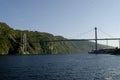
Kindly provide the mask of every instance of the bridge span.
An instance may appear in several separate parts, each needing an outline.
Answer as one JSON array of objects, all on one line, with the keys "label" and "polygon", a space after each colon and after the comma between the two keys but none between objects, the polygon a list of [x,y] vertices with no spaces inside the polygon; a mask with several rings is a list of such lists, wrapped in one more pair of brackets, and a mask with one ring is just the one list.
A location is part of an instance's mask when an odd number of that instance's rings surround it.
[{"label": "bridge span", "polygon": [[[97,50],[98,45],[98,41],[101,41],[106,40],[107,42],[107,47],[108,45],[108,40],[119,40],[119,49],[120,47],[120,38],[98,38],[97,33],[97,28],[95,26],[95,33],[94,37],[96,38],[92,39],[61,39],[47,40],[38,41],[40,40],[36,41],[39,42],[43,42],[41,43],[46,44],[46,42],[57,42],[70,41],[95,41],[95,45],[93,46],[95,46],[95,50]],[[16,42],[15,40],[15,42],[20,44],[20,45],[23,45],[23,50],[26,50],[26,44],[28,40],[29,41],[28,39],[27,41],[26,35],[25,33],[23,36],[23,43],[22,44],[20,42]],[[32,42],[35,43],[37,42]]]},{"label": "bridge span", "polygon": [[46,40],[45,42],[56,42],[69,41],[95,41],[95,50],[97,50],[98,43],[98,39],[99,41],[102,40],[100,41],[104,40],[108,41],[109,40],[119,40],[119,48],[120,46],[120,38],[98,38],[97,33],[97,27],[95,27],[95,38],[93,39],[67,39],[55,40],[47,40],[49,41]]},{"label": "bridge span", "polygon": [[[63,39],[65,40],[61,39],[63,40],[49,40],[47,41],[46,39],[46,42],[54,42],[67,41],[94,41],[95,39]],[[96,40],[99,40],[120,40],[120,38],[99,38],[99,39]]]}]

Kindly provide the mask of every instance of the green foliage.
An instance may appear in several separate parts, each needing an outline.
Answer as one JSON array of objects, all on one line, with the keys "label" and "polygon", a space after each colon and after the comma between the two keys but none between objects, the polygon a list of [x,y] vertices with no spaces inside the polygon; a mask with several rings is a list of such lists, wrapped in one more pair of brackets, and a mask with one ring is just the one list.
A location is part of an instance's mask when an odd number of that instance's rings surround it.
[{"label": "green foliage", "polygon": [[[58,54],[67,53],[77,53],[83,51],[87,51],[89,50],[90,45],[89,47],[89,44],[95,45],[89,41],[85,42],[80,43],[82,42],[48,42],[46,41],[53,40],[62,40],[60,39],[64,40],[65,38],[61,36],[55,36],[51,34],[43,32],[33,31],[24,30],[26,31],[16,30],[15,30],[11,28],[6,24],[1,22],[0,25],[0,53],[1,55],[12,54],[56,54],[60,53]],[[27,38],[26,43],[27,41],[26,48],[26,52],[23,51],[23,36],[25,32]],[[86,45],[82,45],[84,44],[82,43],[86,43]],[[88,50],[87,50],[85,49],[89,49]]]},{"label": "green foliage", "polygon": [[23,38],[23,34],[26,33],[27,37],[27,46],[26,44],[27,49],[27,53],[32,54],[51,54],[66,53],[70,53],[75,51],[79,51],[75,46],[73,43],[69,42],[54,42],[56,43],[51,42],[47,42],[47,40],[53,40],[66,39],[61,36],[55,36],[51,34],[47,33],[45,33],[34,31],[30,31],[24,30],[26,31],[15,30],[11,28],[6,24],[1,22],[0,25],[0,54],[24,54],[24,51],[22,50]]}]

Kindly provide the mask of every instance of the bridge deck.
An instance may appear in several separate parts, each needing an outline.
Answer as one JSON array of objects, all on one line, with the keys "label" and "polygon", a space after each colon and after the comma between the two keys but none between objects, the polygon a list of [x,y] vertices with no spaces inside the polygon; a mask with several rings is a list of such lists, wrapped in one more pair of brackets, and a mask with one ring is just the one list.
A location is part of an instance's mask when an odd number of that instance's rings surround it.
[{"label": "bridge deck", "polygon": [[[67,41],[88,41],[97,40],[95,39],[66,39],[62,40],[49,40],[46,42],[54,42]],[[98,38],[100,39],[96,39],[99,40],[120,40],[120,38]]]}]

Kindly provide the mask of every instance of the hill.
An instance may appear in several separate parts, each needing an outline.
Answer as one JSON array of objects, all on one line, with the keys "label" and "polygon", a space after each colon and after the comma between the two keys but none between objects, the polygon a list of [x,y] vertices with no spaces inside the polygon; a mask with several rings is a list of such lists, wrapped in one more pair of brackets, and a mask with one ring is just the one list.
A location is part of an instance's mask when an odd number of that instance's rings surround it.
[{"label": "hill", "polygon": [[[74,41],[76,42],[72,42],[80,49],[82,50],[79,52],[86,52],[84,53],[89,52],[90,52],[95,49],[95,43],[90,41]],[[113,48],[112,46],[108,46],[100,44],[98,44],[98,51],[100,49]]]},{"label": "hill", "polygon": [[[91,45],[95,45],[94,44],[93,42],[86,41],[88,42],[44,42],[47,40],[54,40],[67,39],[61,36],[55,36],[49,33],[35,31],[31,31],[25,30],[24,31],[20,30],[14,30],[14,29],[10,27],[5,23],[0,22],[0,55],[17,54],[58,54],[69,53],[73,53],[86,52],[91,50]],[[98,45],[102,47],[104,46],[105,47],[104,45]]]}]

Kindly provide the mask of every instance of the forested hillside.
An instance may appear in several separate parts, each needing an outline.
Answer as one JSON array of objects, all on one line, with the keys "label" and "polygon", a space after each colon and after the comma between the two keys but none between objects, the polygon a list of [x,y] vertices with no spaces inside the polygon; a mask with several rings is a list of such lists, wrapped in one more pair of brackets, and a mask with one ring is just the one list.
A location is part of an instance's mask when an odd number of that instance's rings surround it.
[{"label": "forested hillside", "polygon": [[[94,43],[92,42],[88,42],[90,41],[84,42],[66,42],[68,41],[64,42],[62,41],[60,42],[47,42],[45,41],[54,40],[60,40],[67,39],[61,36],[55,36],[49,33],[34,31],[23,30],[25,31],[17,30],[15,30],[10,27],[5,23],[0,22],[0,53],[1,55],[14,54],[58,54],[69,53],[73,53],[86,52],[91,50],[91,44],[93,47]],[[103,45],[102,46],[103,48]]]},{"label": "forested hillside", "polygon": [[[55,36],[51,34],[47,33],[40,32],[34,31],[26,31],[28,30],[23,31],[19,30],[15,30],[11,28],[5,23],[2,23],[1,21],[0,26],[0,54],[4,55],[7,54],[52,54],[65,53],[69,53],[78,52],[81,50],[77,48],[73,43],[69,42],[45,42],[43,41],[50,40],[64,39],[66,39],[61,36]],[[24,53],[23,48],[23,43],[24,45],[23,38],[24,38],[23,35],[26,34],[26,50]]]}]

